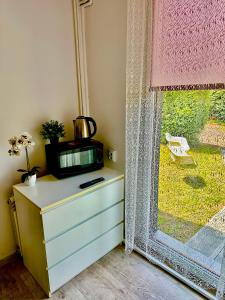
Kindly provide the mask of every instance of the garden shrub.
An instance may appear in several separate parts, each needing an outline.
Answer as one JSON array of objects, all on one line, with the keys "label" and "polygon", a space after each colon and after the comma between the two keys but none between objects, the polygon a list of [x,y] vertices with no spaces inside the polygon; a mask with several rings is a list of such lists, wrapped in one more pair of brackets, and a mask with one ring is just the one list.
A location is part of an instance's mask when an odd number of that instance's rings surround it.
[{"label": "garden shrub", "polygon": [[201,130],[204,126],[209,118],[210,108],[210,91],[169,91],[163,93],[163,106],[162,119],[161,140],[164,144],[166,142],[165,137],[166,132],[170,133],[171,135],[180,136],[187,138],[188,142],[195,145],[198,141],[198,136]]},{"label": "garden shrub", "polygon": [[215,91],[211,92],[211,102],[210,118],[214,119],[215,120],[221,121],[221,122],[225,123],[225,91]]}]

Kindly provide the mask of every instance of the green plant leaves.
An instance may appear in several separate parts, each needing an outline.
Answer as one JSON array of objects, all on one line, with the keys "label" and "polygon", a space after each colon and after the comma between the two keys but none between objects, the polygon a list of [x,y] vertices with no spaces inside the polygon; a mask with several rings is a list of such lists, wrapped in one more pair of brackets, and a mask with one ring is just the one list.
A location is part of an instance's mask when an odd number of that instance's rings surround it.
[{"label": "green plant leaves", "polygon": [[212,94],[212,104],[210,113],[210,117],[213,119],[218,120],[216,121],[221,121],[225,123],[225,91],[213,91]]},{"label": "green plant leaves", "polygon": [[28,173],[24,173],[21,177],[21,182],[22,180],[23,184],[29,175]]},{"label": "green plant leaves", "polygon": [[29,172],[27,170],[23,169],[19,169],[16,171],[21,172]]},{"label": "green plant leaves", "polygon": [[186,138],[190,144],[196,144],[198,140],[198,135],[206,123],[209,117],[211,104],[210,91],[171,91],[163,93],[163,113],[162,118],[161,141],[165,144],[165,133],[168,132],[172,135],[177,136],[182,136]]},{"label": "green plant leaves", "polygon": [[38,173],[40,168],[39,166],[36,166],[32,167],[32,168],[30,172]]},{"label": "green plant leaves", "polygon": [[19,169],[16,171],[25,173],[21,176],[21,181],[24,182],[25,182],[25,181],[29,175],[30,176],[40,173],[39,172],[40,167],[38,166],[34,166],[30,171],[23,169]]},{"label": "green plant leaves", "polygon": [[55,120],[51,120],[42,124],[42,129],[40,132],[41,136],[42,134],[43,139],[51,139],[63,137],[65,136],[65,133],[64,124],[59,122]]}]

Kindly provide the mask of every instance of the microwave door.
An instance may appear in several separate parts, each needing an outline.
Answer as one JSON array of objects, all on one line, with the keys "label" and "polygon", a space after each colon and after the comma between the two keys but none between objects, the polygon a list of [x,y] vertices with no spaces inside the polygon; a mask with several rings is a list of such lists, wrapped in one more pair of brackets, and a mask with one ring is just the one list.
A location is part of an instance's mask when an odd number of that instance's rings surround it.
[{"label": "microwave door", "polygon": [[90,165],[94,163],[94,155],[95,149],[90,149],[88,150],[87,150],[80,152],[80,160],[81,162],[80,161],[81,166]]},{"label": "microwave door", "polygon": [[67,166],[66,154],[61,154],[60,157],[60,168],[66,168]]},{"label": "microwave door", "polygon": [[60,168],[65,168],[72,167],[74,165],[74,161],[73,154],[75,154],[71,151],[65,151],[67,152],[62,152],[59,157]]},{"label": "microwave door", "polygon": [[80,153],[78,152],[74,152],[73,154],[72,161],[72,165],[75,166],[80,165]]}]

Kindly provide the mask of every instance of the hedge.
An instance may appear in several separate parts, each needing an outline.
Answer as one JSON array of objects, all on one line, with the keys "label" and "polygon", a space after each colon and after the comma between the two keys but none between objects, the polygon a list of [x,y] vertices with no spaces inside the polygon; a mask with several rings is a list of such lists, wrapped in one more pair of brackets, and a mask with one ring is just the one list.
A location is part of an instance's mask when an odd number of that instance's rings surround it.
[{"label": "hedge", "polygon": [[198,136],[201,130],[204,126],[209,118],[210,110],[210,99],[211,91],[169,91],[163,93],[163,107],[162,118],[161,139],[162,143],[166,143],[165,136],[166,131],[172,135],[185,137],[190,144],[196,144],[198,141]]},{"label": "hedge", "polygon": [[225,123],[225,91],[215,91],[211,92],[211,103],[210,118],[220,121],[224,123]]}]

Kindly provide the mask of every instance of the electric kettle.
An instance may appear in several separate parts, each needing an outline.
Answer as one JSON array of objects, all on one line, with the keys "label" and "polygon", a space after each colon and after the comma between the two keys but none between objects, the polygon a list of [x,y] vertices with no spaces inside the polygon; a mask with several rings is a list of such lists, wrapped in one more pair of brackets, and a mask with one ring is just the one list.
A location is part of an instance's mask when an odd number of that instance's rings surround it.
[{"label": "electric kettle", "polygon": [[[89,117],[81,116],[79,116],[75,119],[77,120],[73,120],[74,128],[74,139],[89,139],[93,137],[96,133],[97,129],[96,123],[93,118]],[[90,128],[93,127],[92,129]],[[91,125],[92,123],[92,127]]]}]

